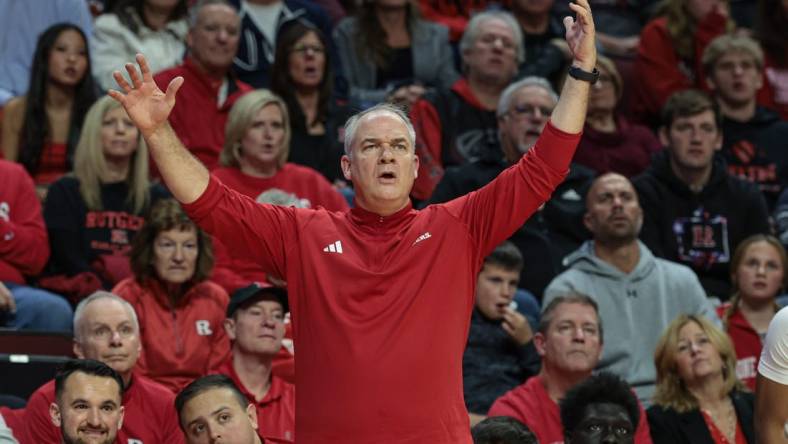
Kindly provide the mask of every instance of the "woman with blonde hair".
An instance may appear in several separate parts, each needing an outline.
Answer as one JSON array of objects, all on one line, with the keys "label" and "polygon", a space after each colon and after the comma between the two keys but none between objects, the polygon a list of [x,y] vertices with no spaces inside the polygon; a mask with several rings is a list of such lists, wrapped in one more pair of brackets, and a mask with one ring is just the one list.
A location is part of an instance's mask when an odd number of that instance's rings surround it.
[{"label": "woman with blonde hair", "polygon": [[786,283],[788,266],[788,257],[784,248],[778,239],[771,235],[757,234],[747,238],[738,245],[731,262],[731,276],[734,292],[730,301],[718,307],[718,314],[722,320],[724,329],[734,343],[737,358],[736,373],[738,378],[748,386],[751,390],[755,390],[757,368],[763,345],[763,341],[770,322],[779,309],[775,299],[783,292]]},{"label": "woman with blonde hair", "polygon": [[148,155],[147,148],[139,132],[119,104],[108,95],[97,101],[87,112],[75,153],[74,172],[51,184],[44,209],[44,216],[49,236],[51,255],[46,274],[49,276],[40,283],[44,286],[67,295],[75,302],[99,288],[109,289],[122,278],[130,275],[127,254],[134,236],[144,223],[144,216],[152,201],[168,194],[163,188],[150,182],[148,176]]},{"label": "woman with blonde hair", "polygon": [[[321,206],[334,211],[347,211],[348,204],[337,190],[333,188],[325,177],[311,168],[287,162],[291,135],[289,118],[286,105],[282,99],[264,88],[244,94],[231,108],[226,126],[224,148],[220,156],[220,167],[212,173],[226,185],[258,201],[262,193],[276,189],[293,196],[299,207],[316,207]],[[230,258],[220,242],[215,242],[217,262],[216,281],[230,292],[254,282],[264,280],[265,276],[259,266],[240,259]]]},{"label": "woman with blonde hair", "polygon": [[729,0],[664,0],[656,18],[649,22],[642,30],[634,68],[632,99],[631,107],[636,119],[640,122],[656,127],[659,114],[666,100],[672,93],[690,88],[705,89],[705,75],[702,68],[701,59],[705,48],[715,37],[733,30],[734,24],[729,15]]},{"label": "woman with blonde hair", "polygon": [[693,315],[679,315],[664,331],[656,346],[655,355],[655,364],[657,371],[657,384],[653,406],[648,409],[649,426],[654,444],[723,444],[754,444],[753,417],[753,394],[744,391],[744,386],[737,380],[735,372],[736,358],[732,343],[726,334],[705,318]]}]

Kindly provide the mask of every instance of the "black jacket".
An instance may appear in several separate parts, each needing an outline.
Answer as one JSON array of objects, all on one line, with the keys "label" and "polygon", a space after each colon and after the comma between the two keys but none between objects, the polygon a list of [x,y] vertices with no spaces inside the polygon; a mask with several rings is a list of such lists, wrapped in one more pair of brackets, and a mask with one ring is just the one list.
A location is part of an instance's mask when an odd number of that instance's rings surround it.
[{"label": "black jacket", "polygon": [[[679,413],[672,409],[667,409],[656,405],[648,408],[647,413],[653,444],[715,444],[700,411],[696,409],[686,413]],[[734,391],[731,396],[739,424],[748,444],[754,444],[754,397],[752,393]]]},{"label": "black jacket", "polygon": [[740,122],[724,117],[722,126],[723,138],[722,153],[726,161],[729,173],[754,182],[758,184],[771,210],[775,209],[775,204],[780,192],[788,186],[788,122],[782,121],[779,114],[766,108],[758,107],[753,118],[746,122]]},{"label": "black jacket", "polygon": [[728,174],[722,158],[715,158],[710,180],[699,193],[695,193],[683,182],[677,178],[669,164],[669,150],[665,150],[654,155],[651,167],[633,181],[638,193],[645,220],[639,237],[656,256],[687,265],[695,271],[707,293],[725,300],[730,296],[729,264],[736,245],[750,235],[770,232],[767,207],[764,199],[756,185]]},{"label": "black jacket", "polygon": [[[527,290],[540,300],[546,287],[553,278],[563,270],[562,258],[575,250],[591,236],[581,221],[585,210],[584,197],[595,175],[594,171],[578,164],[572,163],[567,177],[556,189],[551,199],[508,239],[520,249],[524,259],[524,266],[521,273],[519,286]],[[448,169],[436,188],[427,204],[446,202],[482,187],[499,175],[508,165],[497,157],[487,156],[474,162]]]}]

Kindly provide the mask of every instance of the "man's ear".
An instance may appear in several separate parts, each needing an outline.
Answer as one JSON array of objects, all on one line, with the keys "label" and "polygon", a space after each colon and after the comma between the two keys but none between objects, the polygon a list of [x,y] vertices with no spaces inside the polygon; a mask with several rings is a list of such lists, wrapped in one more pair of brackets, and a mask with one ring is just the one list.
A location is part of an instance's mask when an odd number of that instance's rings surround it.
[{"label": "man's ear", "polygon": [[660,126],[658,132],[658,134],[660,142],[663,146],[663,147],[668,148],[670,144],[670,140],[668,134],[668,128],[664,126]]},{"label": "man's ear", "polygon": [[418,155],[414,154],[414,178],[418,178],[418,172],[420,164],[420,161]]},{"label": "man's ear", "polygon": [[583,216],[583,223],[585,227],[590,231],[588,232],[592,232],[591,221],[591,217],[589,213],[587,211]]},{"label": "man's ear", "polygon": [[341,158],[341,167],[343,174],[344,178],[349,181],[352,181],[351,171],[350,167],[351,165],[351,161],[349,157],[350,156],[344,155]]},{"label": "man's ear", "polygon": [[536,332],[533,337],[533,342],[539,356],[543,358],[545,355],[546,346],[544,334],[540,332]]},{"label": "man's ear", "polygon": [[58,405],[54,402],[52,402],[49,407],[49,411],[50,419],[52,423],[55,427],[61,427],[62,422],[61,413]]},{"label": "man's ear", "polygon": [[223,322],[223,326],[228,337],[231,341],[237,340],[236,339],[235,328],[235,324],[234,320],[230,318],[226,318]]},{"label": "man's ear", "polygon": [[80,343],[76,340],[74,340],[72,345],[72,349],[73,351],[75,356],[80,359],[85,359],[85,356],[84,351]]},{"label": "man's ear", "polygon": [[255,430],[258,430],[258,424],[257,411],[255,405],[251,403],[249,403],[246,409],[246,413],[252,425]]},{"label": "man's ear", "polygon": [[125,415],[125,408],[124,406],[120,406],[119,410],[118,429],[119,430],[122,428],[123,422]]}]

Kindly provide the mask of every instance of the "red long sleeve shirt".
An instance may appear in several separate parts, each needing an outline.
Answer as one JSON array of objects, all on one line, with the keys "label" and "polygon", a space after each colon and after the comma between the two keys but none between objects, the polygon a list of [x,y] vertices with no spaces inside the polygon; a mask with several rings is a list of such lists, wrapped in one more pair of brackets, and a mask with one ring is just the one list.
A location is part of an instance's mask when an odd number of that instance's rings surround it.
[{"label": "red long sleeve shirt", "polygon": [[[183,435],[179,427],[177,415],[174,405],[174,395],[162,385],[139,375],[134,375],[130,385],[124,393],[122,403],[125,412],[122,426],[117,435],[116,442],[125,444],[137,442],[142,443],[180,444],[184,442]],[[18,438],[21,444],[60,444],[62,440],[60,428],[53,425],[49,413],[49,405],[55,401],[55,384],[53,380],[40,387],[32,394],[26,406],[23,419],[24,429]]]},{"label": "red long sleeve shirt", "polygon": [[194,221],[219,238],[238,256],[248,257],[277,275],[287,277],[296,351],[296,432],[299,444],[320,443],[401,443],[470,444],[469,422],[463,399],[461,363],[473,307],[475,277],[484,257],[511,234],[544,202],[564,177],[580,135],[562,133],[549,123],[534,148],[487,186],[458,199],[418,211],[409,206],[387,217],[356,208],[346,213],[261,205],[212,179],[204,193],[194,203],[184,206]]},{"label": "red long sleeve shirt", "polygon": [[230,354],[230,343],[223,326],[228,298],[227,293],[219,286],[209,281],[200,282],[187,291],[175,306],[171,305],[165,291],[157,281],[151,280],[143,287],[133,278],[127,278],[116,285],[112,291],[133,305],[139,321],[142,351],[136,367],[138,372],[162,384],[175,393],[196,378],[216,372]]},{"label": "red long sleeve shirt", "polygon": [[23,167],[19,164],[0,159],[0,281],[25,284],[25,276],[37,275],[45,265],[50,253],[46,229],[41,211],[41,206],[32,180]]}]

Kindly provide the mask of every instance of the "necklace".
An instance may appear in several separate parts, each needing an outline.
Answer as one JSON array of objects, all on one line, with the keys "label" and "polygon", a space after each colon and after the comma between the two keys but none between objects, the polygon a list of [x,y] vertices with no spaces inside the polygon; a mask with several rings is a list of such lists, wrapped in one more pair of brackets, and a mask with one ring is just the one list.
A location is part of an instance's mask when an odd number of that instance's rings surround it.
[{"label": "necklace", "polygon": [[[710,409],[702,409],[709,417],[717,429],[722,433],[724,441],[731,444],[734,444],[736,439],[736,426],[737,426],[735,409],[731,400],[726,397],[725,405],[721,408],[715,413]],[[718,411],[723,410],[722,412]]]}]

